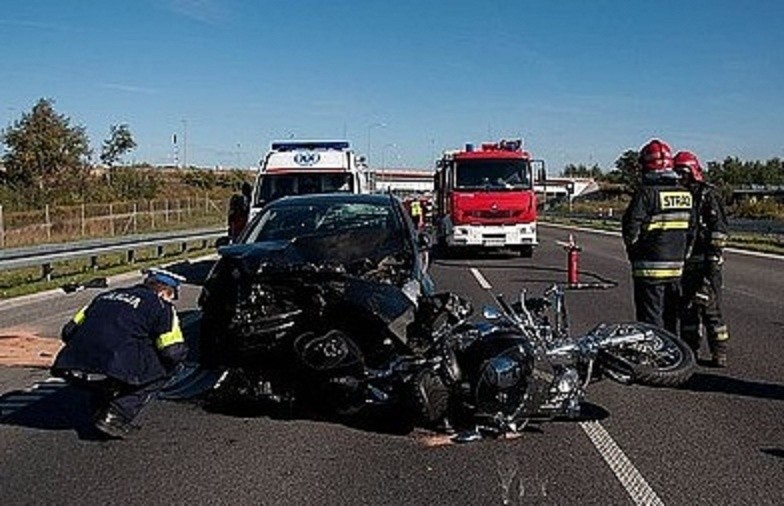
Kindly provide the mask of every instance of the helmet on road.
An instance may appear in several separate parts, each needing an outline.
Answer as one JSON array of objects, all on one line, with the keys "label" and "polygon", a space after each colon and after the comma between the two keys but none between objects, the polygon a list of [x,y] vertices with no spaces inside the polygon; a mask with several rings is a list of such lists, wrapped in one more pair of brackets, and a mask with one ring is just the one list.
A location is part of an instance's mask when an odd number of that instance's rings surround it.
[{"label": "helmet on road", "polygon": [[668,144],[658,139],[653,139],[640,149],[639,162],[644,172],[661,172],[673,169],[673,157],[671,149]]},{"label": "helmet on road", "polygon": [[704,175],[699,160],[696,155],[688,151],[679,151],[674,158],[674,167],[675,171],[682,175],[688,175],[693,181],[700,182],[704,181]]}]

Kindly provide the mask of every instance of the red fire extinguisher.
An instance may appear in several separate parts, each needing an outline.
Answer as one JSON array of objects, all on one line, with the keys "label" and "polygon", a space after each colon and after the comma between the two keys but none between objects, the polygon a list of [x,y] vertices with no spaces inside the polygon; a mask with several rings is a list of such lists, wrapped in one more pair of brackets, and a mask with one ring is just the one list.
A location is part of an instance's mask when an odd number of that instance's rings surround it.
[{"label": "red fire extinguisher", "polygon": [[564,243],[564,248],[567,252],[567,282],[570,287],[579,287],[579,253],[582,248],[575,243],[573,236],[570,234],[568,243]]}]

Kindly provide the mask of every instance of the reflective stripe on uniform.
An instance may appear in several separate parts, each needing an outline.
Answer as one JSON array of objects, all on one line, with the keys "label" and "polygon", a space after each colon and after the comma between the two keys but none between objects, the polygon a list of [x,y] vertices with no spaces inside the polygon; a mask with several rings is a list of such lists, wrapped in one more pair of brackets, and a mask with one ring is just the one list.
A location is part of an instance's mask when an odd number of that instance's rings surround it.
[{"label": "reflective stripe on uniform", "polygon": [[650,222],[643,225],[644,230],[648,231],[653,230],[678,230],[689,229],[690,213],[676,212],[676,213],[656,214],[652,216]]},{"label": "reflective stripe on uniform", "polygon": [[644,226],[645,231],[660,230],[685,230],[689,228],[689,223],[686,221],[663,221],[659,222],[652,222]]},{"label": "reflective stripe on uniform", "polygon": [[662,278],[681,277],[683,269],[683,262],[649,261],[636,261],[632,262],[632,277],[657,278]]},{"label": "reflective stripe on uniform", "polygon": [[159,350],[171,345],[184,342],[184,338],[181,330],[176,312],[173,313],[172,328],[169,332],[161,334],[156,340],[155,344],[157,349]]},{"label": "reflective stripe on uniform", "polygon": [[632,267],[634,270],[641,269],[682,269],[684,261],[667,261],[645,260],[636,260],[632,262]]},{"label": "reflective stripe on uniform", "polygon": [[86,311],[88,307],[89,306],[85,306],[76,313],[73,318],[72,321],[78,325],[82,324],[86,318]]},{"label": "reflective stripe on uniform", "polygon": [[722,325],[712,329],[709,333],[709,338],[713,341],[728,341],[729,337],[728,329],[726,325]]},{"label": "reflective stripe on uniform", "polygon": [[633,277],[656,278],[676,278],[682,276],[682,269],[634,269],[632,272]]}]

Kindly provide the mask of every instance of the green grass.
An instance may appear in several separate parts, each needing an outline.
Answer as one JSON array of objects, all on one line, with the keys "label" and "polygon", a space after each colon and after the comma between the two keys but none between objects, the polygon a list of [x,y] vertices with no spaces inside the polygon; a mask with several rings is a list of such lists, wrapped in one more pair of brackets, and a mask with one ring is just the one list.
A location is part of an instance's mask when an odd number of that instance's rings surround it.
[{"label": "green grass", "polygon": [[157,256],[157,248],[146,248],[135,251],[135,259],[134,263],[128,263],[125,253],[108,254],[98,258],[97,270],[91,267],[88,259],[73,260],[52,264],[53,271],[50,280],[43,279],[41,267],[18,269],[0,272],[0,300],[6,299],[58,288],[68,283],[81,283],[96,277],[106,277],[128,272],[137,271],[146,267],[162,265],[198,256],[208,255],[216,250],[210,246],[201,249],[201,241],[193,243],[199,245],[182,252],[180,245],[172,245],[163,248],[163,256]]}]

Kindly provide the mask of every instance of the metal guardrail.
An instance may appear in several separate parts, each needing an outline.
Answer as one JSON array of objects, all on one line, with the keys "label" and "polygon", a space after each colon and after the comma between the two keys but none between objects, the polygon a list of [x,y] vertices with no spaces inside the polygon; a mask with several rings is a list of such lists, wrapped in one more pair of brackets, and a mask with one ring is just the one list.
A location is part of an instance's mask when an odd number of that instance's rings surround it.
[{"label": "metal guardrail", "polygon": [[[784,235],[784,221],[779,220],[761,219],[743,219],[731,217],[728,220],[729,234],[743,232],[748,233],[776,235]],[[570,218],[592,220],[600,220],[609,225],[620,228],[621,218],[621,213],[615,213],[611,216],[602,216],[595,213],[588,213],[548,211],[540,215],[545,219],[549,216],[560,218]]]},{"label": "metal guardrail", "polygon": [[126,252],[128,262],[134,261],[135,250],[152,247],[158,248],[158,255],[162,256],[164,247],[173,244],[181,244],[184,251],[188,242],[203,241],[205,248],[208,241],[227,235],[224,228],[192,231],[179,231],[162,234],[152,234],[126,237],[115,239],[93,240],[74,243],[55,244],[13,249],[0,250],[0,271],[29,267],[41,266],[43,270],[43,277],[50,279],[52,271],[52,263],[82,258],[90,258],[92,267],[97,266],[97,257],[109,253]]}]

